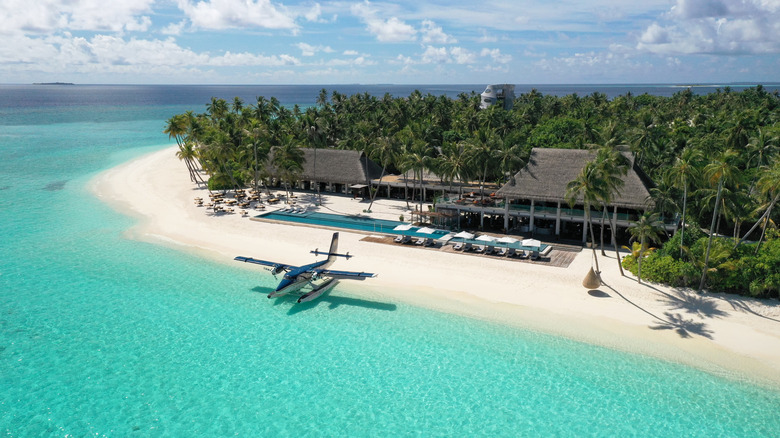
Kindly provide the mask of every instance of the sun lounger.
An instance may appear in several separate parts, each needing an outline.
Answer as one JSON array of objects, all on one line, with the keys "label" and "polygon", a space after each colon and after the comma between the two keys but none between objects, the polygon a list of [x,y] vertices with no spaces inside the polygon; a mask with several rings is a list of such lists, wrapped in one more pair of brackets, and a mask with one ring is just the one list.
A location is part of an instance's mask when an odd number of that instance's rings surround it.
[{"label": "sun lounger", "polygon": [[478,245],[474,251],[478,253],[483,253],[485,250],[485,246],[483,245]]},{"label": "sun lounger", "polygon": [[406,236],[400,235],[398,235],[394,240],[395,243],[401,243],[403,239]]},{"label": "sun lounger", "polygon": [[501,247],[497,252],[499,256],[506,256],[508,252],[508,249],[505,247]]},{"label": "sun lounger", "polygon": [[434,245],[434,239],[429,237],[425,239],[424,246],[429,247]]},{"label": "sun lounger", "polygon": [[412,237],[407,235],[404,235],[402,240],[401,243],[403,244],[407,244],[412,242]]},{"label": "sun lounger", "polygon": [[425,239],[423,238],[417,238],[414,243],[416,244],[414,245],[418,245],[422,246],[425,241]]},{"label": "sun lounger", "polygon": [[453,249],[456,251],[460,251],[463,250],[464,246],[464,243],[462,242],[457,242],[453,245]]},{"label": "sun lounger", "polygon": [[522,259],[526,259],[528,256],[528,252],[524,250],[518,252],[518,257]]},{"label": "sun lounger", "polygon": [[517,254],[516,249],[514,248],[508,248],[506,255],[508,257],[515,257]]},{"label": "sun lounger", "polygon": [[532,251],[530,256],[531,260],[535,260],[539,259],[539,252],[537,251]]},{"label": "sun lounger", "polygon": [[472,244],[468,242],[466,242],[463,249],[464,252],[468,251],[472,251],[474,248]]},{"label": "sun lounger", "polygon": [[491,245],[487,245],[484,251],[485,254],[490,255],[494,254],[495,250],[495,247]]}]

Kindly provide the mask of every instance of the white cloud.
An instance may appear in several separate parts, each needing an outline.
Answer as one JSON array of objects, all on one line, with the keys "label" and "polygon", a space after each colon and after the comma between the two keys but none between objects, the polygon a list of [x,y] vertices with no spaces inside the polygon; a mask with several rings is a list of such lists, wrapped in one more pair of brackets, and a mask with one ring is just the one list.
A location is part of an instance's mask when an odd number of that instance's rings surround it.
[{"label": "white cloud", "polygon": [[439,47],[427,46],[421,58],[423,63],[444,63],[451,62],[448,52],[446,47]]},{"label": "white cloud", "polygon": [[479,43],[494,43],[498,41],[498,38],[492,35],[490,35],[484,30],[482,30],[482,34],[476,41]]},{"label": "white cloud", "polygon": [[0,66],[24,64],[24,68],[31,71],[52,72],[82,72],[112,73],[140,72],[146,74],[169,69],[199,67],[280,66],[301,64],[298,58],[285,54],[268,56],[244,52],[240,53],[225,52],[219,55],[213,55],[206,52],[197,52],[180,47],[172,37],[163,40],[153,39],[127,39],[117,36],[97,34],[91,38],[75,37],[67,33],[62,35],[33,38],[22,36],[11,37],[10,46],[0,47]]},{"label": "white cloud", "polygon": [[348,56],[353,56],[358,55],[358,52],[354,50],[345,50],[343,53],[343,55]]},{"label": "white cloud", "polygon": [[269,0],[202,0],[194,3],[190,0],[178,0],[178,6],[187,16],[195,27],[209,29],[218,29],[256,27],[272,29],[284,29],[297,30],[298,26],[294,20],[294,15],[290,13],[282,6],[276,6]]},{"label": "white cloud", "polygon": [[314,46],[302,42],[295,45],[302,51],[302,56],[314,56],[318,52],[332,53],[333,51],[332,47],[322,45]]},{"label": "white cloud", "polygon": [[450,44],[455,43],[458,41],[453,37],[444,33],[442,27],[437,26],[432,20],[424,20],[422,23],[421,34],[422,32],[422,42],[428,44]]},{"label": "white cloud", "polygon": [[307,21],[314,22],[320,21],[320,19],[322,12],[321,7],[319,3],[315,3],[315,5],[307,12],[304,15]]},{"label": "white cloud", "polygon": [[352,5],[351,10],[352,14],[358,17],[361,21],[365,23],[369,32],[376,36],[377,40],[381,42],[399,42],[414,41],[416,38],[417,31],[411,26],[400,20],[396,17],[392,17],[386,20],[377,17],[376,11],[372,9],[369,2],[365,1],[366,2]]},{"label": "white cloud", "polygon": [[148,14],[152,13],[151,6],[155,0],[118,0],[107,2],[100,0],[6,0],[0,3],[0,15],[2,22],[1,34],[23,33],[28,34],[48,34],[63,30],[85,30],[118,32],[125,31],[146,31],[152,23]]},{"label": "white cloud", "polygon": [[442,47],[426,46],[425,50],[421,56],[421,63],[426,64],[449,64],[453,63],[458,64],[471,64],[476,62],[476,55],[472,52],[461,47],[450,47],[452,48]]},{"label": "white cloud", "polygon": [[182,19],[179,23],[172,23],[167,26],[161,30],[161,33],[167,35],[180,35],[186,25],[187,21]]},{"label": "white cloud", "polygon": [[728,2],[721,0],[678,0],[664,17],[666,21],[651,23],[640,35],[637,41],[637,48],[643,51],[666,55],[691,54],[771,54],[780,53],[780,0],[745,0],[738,2]]},{"label": "white cloud", "polygon": [[493,62],[500,64],[508,64],[512,59],[511,55],[502,54],[498,48],[492,49],[483,48],[480,54],[480,56],[486,57],[490,57]]}]

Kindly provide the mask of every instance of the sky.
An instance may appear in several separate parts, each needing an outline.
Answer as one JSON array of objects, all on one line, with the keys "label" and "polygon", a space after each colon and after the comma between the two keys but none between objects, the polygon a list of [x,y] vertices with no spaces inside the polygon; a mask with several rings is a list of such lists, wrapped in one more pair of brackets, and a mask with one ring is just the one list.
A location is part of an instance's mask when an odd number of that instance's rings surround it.
[{"label": "sky", "polygon": [[754,84],[780,81],[780,0],[523,0],[505,1],[425,0],[364,1],[217,0],[1,0],[0,7],[0,83],[65,82],[96,84],[483,84],[494,83],[543,84],[666,83],[737,83]]}]

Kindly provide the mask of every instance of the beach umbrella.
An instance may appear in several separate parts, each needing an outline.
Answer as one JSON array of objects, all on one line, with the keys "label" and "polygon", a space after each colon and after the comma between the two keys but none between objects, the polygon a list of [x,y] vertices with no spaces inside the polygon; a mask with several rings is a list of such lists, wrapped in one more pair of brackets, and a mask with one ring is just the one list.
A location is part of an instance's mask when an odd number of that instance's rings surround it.
[{"label": "beach umbrella", "polygon": [[508,236],[506,236],[498,239],[497,242],[501,243],[505,243],[509,244],[513,243],[518,242],[518,239],[513,238]]},{"label": "beach umbrella", "polygon": [[431,234],[436,231],[435,229],[428,227],[424,227],[417,230],[417,233],[427,234]]},{"label": "beach umbrella", "polygon": [[476,240],[487,242],[495,242],[496,240],[496,238],[492,236],[486,235],[482,235],[478,237],[477,238]]},{"label": "beach umbrella", "polygon": [[406,231],[411,229],[413,225],[409,224],[402,224],[397,226],[393,229],[396,231]]},{"label": "beach umbrella", "polygon": [[465,231],[461,231],[453,236],[455,238],[472,239],[476,236],[473,234]]},{"label": "beach umbrella", "polygon": [[522,246],[527,247],[539,247],[541,246],[541,242],[539,240],[533,239],[524,239],[521,243]]},{"label": "beach umbrella", "polygon": [[437,239],[443,242],[447,242],[456,236],[455,235],[454,233],[450,233],[448,234],[443,236]]}]

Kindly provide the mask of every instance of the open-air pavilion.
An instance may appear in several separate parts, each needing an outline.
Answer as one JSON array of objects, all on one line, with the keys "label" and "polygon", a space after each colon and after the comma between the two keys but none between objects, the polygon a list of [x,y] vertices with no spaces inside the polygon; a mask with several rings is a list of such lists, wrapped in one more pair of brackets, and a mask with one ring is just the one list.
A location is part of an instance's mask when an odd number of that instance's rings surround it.
[{"label": "open-air pavilion", "polygon": [[[528,163],[506,184],[495,193],[495,203],[489,206],[449,203],[439,208],[456,210],[459,214],[479,214],[481,219],[486,215],[503,218],[503,228],[534,236],[554,236],[558,239],[563,233],[568,236],[581,235],[584,243],[587,239],[587,228],[585,224],[585,213],[581,197],[574,206],[569,206],[565,196],[567,184],[576,178],[586,163],[594,158],[596,152],[591,150],[553,149],[533,148]],[[615,220],[618,230],[627,228],[645,210],[650,207],[649,190],[653,183],[636,164],[631,154],[623,153],[629,161],[628,173],[623,177],[624,186],[609,204],[607,213]],[[597,206],[593,206],[591,221],[595,224],[599,223],[604,212]],[[667,226],[673,229],[674,221]]]}]

